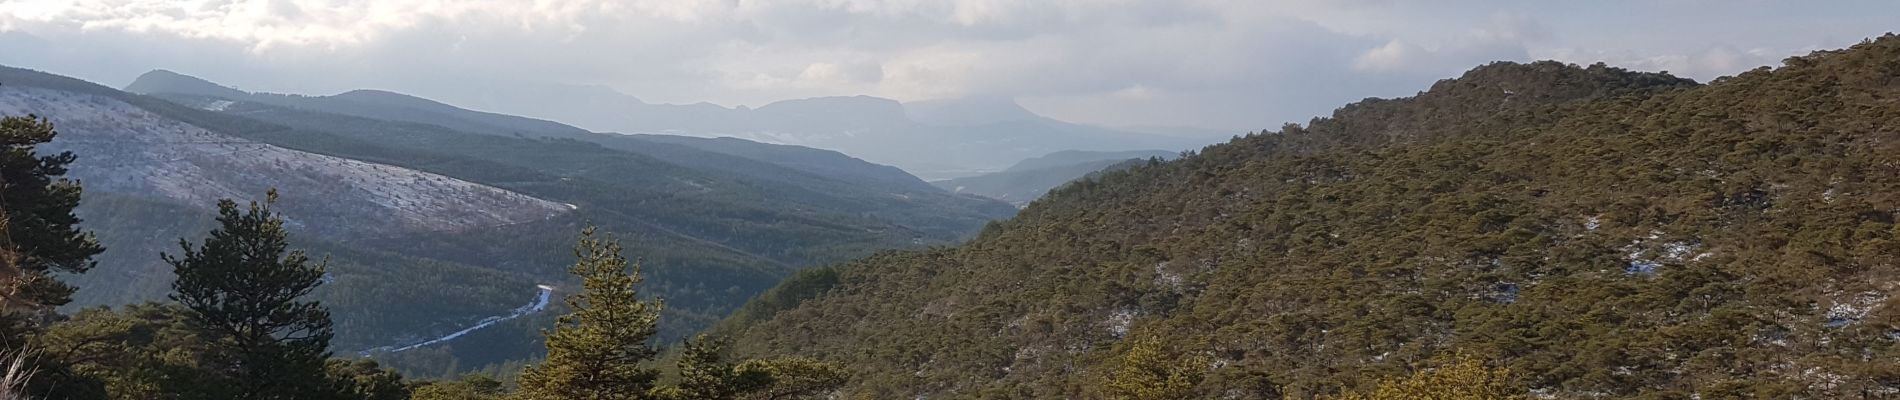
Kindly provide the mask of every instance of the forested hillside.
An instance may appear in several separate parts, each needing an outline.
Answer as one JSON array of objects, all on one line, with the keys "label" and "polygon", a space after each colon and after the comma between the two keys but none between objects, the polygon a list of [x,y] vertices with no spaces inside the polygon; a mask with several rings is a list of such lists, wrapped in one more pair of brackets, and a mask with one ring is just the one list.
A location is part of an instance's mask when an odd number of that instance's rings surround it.
[{"label": "forested hillside", "polygon": [[845,398],[1102,398],[1145,385],[1182,384],[1177,396],[1193,398],[1308,398],[1364,388],[1465,357],[1511,372],[1505,380],[1520,393],[1559,398],[1884,398],[1900,391],[1900,226],[1900,37],[1890,35],[1840,51],[1824,51],[1705,84],[1661,74],[1550,62],[1486,64],[1406,99],[1370,99],[1339,108],[1332,116],[1236,139],[1179,160],[1144,165],[1062,188],[963,246],[891,253],[800,274],[747,306],[720,327],[744,353],[805,355],[839,363],[854,372]]},{"label": "forested hillside", "polygon": [[[551,122],[470,111],[387,92],[360,92],[321,98],[246,94],[234,100],[194,94],[136,95],[50,74],[8,68],[0,71],[0,111],[11,114],[40,113],[67,133],[47,147],[79,153],[73,173],[91,188],[78,212],[108,245],[92,273],[72,277],[81,289],[74,307],[161,299],[171,279],[157,253],[176,250],[178,239],[202,236],[216,198],[255,199],[273,186],[283,192],[281,208],[297,241],[317,255],[333,256],[330,283],[315,293],[337,311],[336,350],[351,353],[378,348],[401,348],[454,333],[536,301],[539,284],[570,291],[574,282],[560,267],[572,261],[565,246],[584,223],[620,233],[630,253],[642,259],[653,279],[647,294],[668,300],[661,340],[677,340],[707,326],[800,266],[848,260],[877,250],[961,240],[989,221],[1014,213],[1008,204],[938,190],[900,171],[823,151],[752,143],[726,144],[726,151],[584,131]],[[377,356],[426,377],[538,356],[541,328],[552,322],[552,314],[535,312],[437,345]]]}]

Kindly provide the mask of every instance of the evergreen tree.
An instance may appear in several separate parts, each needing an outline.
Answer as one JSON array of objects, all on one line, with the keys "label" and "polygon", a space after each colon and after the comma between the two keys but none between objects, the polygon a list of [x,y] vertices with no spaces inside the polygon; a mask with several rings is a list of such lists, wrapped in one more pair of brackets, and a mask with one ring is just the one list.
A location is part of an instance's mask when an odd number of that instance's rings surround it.
[{"label": "evergreen tree", "polygon": [[402,376],[393,370],[383,367],[373,360],[365,359],[350,360],[340,359],[332,359],[327,362],[326,368],[331,387],[328,391],[335,394],[335,400],[406,400],[411,398],[411,389],[404,384]]},{"label": "evergreen tree", "polygon": [[655,356],[655,350],[646,343],[654,333],[662,304],[642,301],[637,296],[637,287],[642,280],[637,263],[630,269],[618,243],[608,239],[596,239],[593,227],[584,230],[575,251],[578,261],[569,271],[583,279],[582,292],[566,299],[571,312],[560,317],[555,328],[546,332],[547,357],[543,363],[527,367],[520,379],[520,397],[532,400],[620,400],[653,398],[652,388],[658,375],[657,370],[640,365]]},{"label": "evergreen tree", "polygon": [[[201,398],[200,393],[218,387],[220,383],[211,379],[202,363],[212,347],[202,329],[191,322],[190,311],[171,303],[130,304],[117,310],[104,307],[87,308],[52,326],[32,342],[44,357],[68,362],[73,372],[98,382],[102,398],[114,400],[139,400]],[[71,382],[62,382],[54,388],[65,398],[83,398],[71,395],[75,390]]]},{"label": "evergreen tree", "polygon": [[760,375],[767,377],[771,384],[742,393],[738,398],[745,399],[770,399],[779,400],[802,399],[830,399],[846,381],[848,377],[847,372],[836,364],[803,357],[783,357],[765,360],[750,360],[737,366],[738,376],[742,377]]},{"label": "evergreen tree", "polygon": [[656,391],[662,399],[677,400],[805,399],[810,398],[825,398],[845,382],[846,374],[842,369],[833,364],[802,358],[787,358],[747,360],[735,365],[727,361],[726,348],[728,341],[720,338],[701,336],[686,343],[678,360],[679,384]]},{"label": "evergreen tree", "polygon": [[319,286],[324,275],[324,262],[311,263],[302,251],[289,251],[283,222],[270,208],[277,198],[273,189],[263,204],[251,202],[247,211],[240,212],[237,203],[228,199],[218,202],[220,229],[213,230],[200,248],[181,239],[183,257],[162,256],[172,265],[177,276],[171,298],[189,309],[192,321],[217,338],[221,348],[212,355],[211,373],[225,383],[219,388],[229,391],[213,397],[252,400],[305,399],[322,397],[328,344],[333,334],[329,313],[319,302],[299,300]]},{"label": "evergreen tree", "polygon": [[[20,347],[43,330],[55,307],[69,303],[75,289],[55,278],[56,273],[84,273],[93,266],[92,257],[104,251],[96,238],[76,226],[80,221],[73,211],[80,201],[81,188],[78,182],[62,178],[76,156],[69,152],[43,156],[37,153],[36,146],[52,141],[57,134],[50,122],[41,117],[0,117],[0,344],[11,354],[27,354],[36,351]],[[28,356],[26,369],[37,372],[24,377],[35,398],[47,398],[54,387],[61,389],[60,398],[98,398],[103,388],[96,383],[79,379],[62,360]]]},{"label": "evergreen tree", "polygon": [[24,309],[40,309],[67,304],[74,288],[52,278],[51,273],[84,273],[93,265],[91,258],[104,250],[91,233],[82,231],[76,225],[81,221],[73,213],[81,198],[81,188],[78,182],[61,178],[77,157],[68,151],[42,157],[36,151],[37,145],[51,142],[57,134],[49,121],[37,117],[0,117],[0,222],[5,222],[0,233],[0,243],[8,253],[0,262],[0,308],[10,311]]},{"label": "evergreen tree", "polygon": [[426,382],[417,385],[413,388],[411,400],[489,400],[502,398],[503,386],[501,382],[481,375],[468,375],[456,381]]},{"label": "evergreen tree", "polygon": [[1350,393],[1340,396],[1338,400],[1398,400],[1421,399],[1444,400],[1500,400],[1525,399],[1527,391],[1511,383],[1509,370],[1503,369],[1493,369],[1486,367],[1482,361],[1469,355],[1459,354],[1450,363],[1435,369],[1421,370],[1404,379],[1382,381],[1374,390],[1366,393]]},{"label": "evergreen tree", "polygon": [[1206,361],[1205,357],[1190,356],[1178,360],[1172,359],[1163,352],[1161,339],[1154,335],[1141,335],[1134,338],[1129,350],[1123,355],[1119,368],[1113,370],[1104,385],[1109,398],[1128,400],[1151,400],[1184,399],[1191,397],[1192,391],[1203,378]]},{"label": "evergreen tree", "polygon": [[723,353],[725,341],[702,336],[686,342],[678,362],[680,380],[679,385],[664,389],[665,398],[683,400],[725,400],[736,399],[740,394],[768,386],[771,382],[771,377],[758,370],[742,370],[725,361]]}]

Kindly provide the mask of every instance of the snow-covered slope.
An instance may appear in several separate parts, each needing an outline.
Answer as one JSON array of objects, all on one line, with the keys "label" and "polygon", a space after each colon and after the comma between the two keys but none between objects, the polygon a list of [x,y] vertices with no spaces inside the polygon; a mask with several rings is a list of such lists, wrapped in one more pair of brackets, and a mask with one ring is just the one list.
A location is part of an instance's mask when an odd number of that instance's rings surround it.
[{"label": "snow-covered slope", "polygon": [[169,119],[116,99],[94,95],[19,86],[0,86],[0,115],[34,114],[51,120],[60,134],[48,150],[69,150],[82,155],[73,166],[70,176],[82,180],[88,192],[107,192],[209,207],[219,198],[256,199],[272,187],[284,192],[280,209],[293,226],[336,237],[358,237],[418,231],[456,230],[541,220],[568,211],[568,206],[484,185],[413,170],[304,152],[222,135],[180,121]]}]

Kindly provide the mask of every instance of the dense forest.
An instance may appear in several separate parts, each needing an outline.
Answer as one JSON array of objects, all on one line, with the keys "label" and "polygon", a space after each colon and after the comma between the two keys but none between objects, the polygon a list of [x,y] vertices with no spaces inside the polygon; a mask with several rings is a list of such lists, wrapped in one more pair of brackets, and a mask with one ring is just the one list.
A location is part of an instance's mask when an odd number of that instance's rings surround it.
[{"label": "dense forest", "polygon": [[1489,64],[1406,99],[1367,99],[1305,124],[1249,135],[1172,162],[1153,162],[1062,187],[962,246],[890,253],[796,275],[716,328],[743,354],[799,354],[839,363],[852,372],[846,398],[1314,398],[1364,390],[1348,397],[1396,398],[1424,382],[1466,382],[1473,391],[1551,398],[1892,398],[1900,391],[1900,229],[1900,37],[1889,35],[1842,50],[1818,52],[1702,85],[1665,74],[1550,62]]}]

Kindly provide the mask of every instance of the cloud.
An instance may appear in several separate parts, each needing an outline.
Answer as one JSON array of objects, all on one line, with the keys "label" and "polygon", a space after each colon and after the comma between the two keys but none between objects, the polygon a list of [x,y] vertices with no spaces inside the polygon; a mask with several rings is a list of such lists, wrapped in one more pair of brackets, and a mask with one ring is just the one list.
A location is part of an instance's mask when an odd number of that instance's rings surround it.
[{"label": "cloud", "polygon": [[1419,76],[1449,76],[1472,66],[1474,61],[1529,61],[1529,47],[1535,42],[1547,40],[1552,36],[1539,21],[1522,14],[1498,13],[1489,18],[1487,25],[1472,29],[1446,42],[1427,46],[1403,39],[1393,39],[1378,47],[1367,50],[1354,60],[1353,68],[1364,72],[1409,74]]},{"label": "cloud", "polygon": [[[1631,1],[1591,5],[1478,1],[1432,2],[1281,0],[72,0],[0,0],[0,63],[37,68],[120,86],[148,69],[167,68],[251,89],[321,94],[366,87],[398,90],[450,101],[477,100],[508,112],[508,96],[470,88],[546,85],[604,86],[652,101],[759,105],[784,98],[865,94],[912,100],[966,96],[1014,96],[1033,109],[1065,119],[1099,123],[1257,128],[1303,119],[1366,96],[1405,95],[1485,61],[1551,58],[1675,71],[1706,79],[1778,60],[1801,50],[1848,45],[1887,26],[1879,16],[1897,12],[1889,2],[1846,3],[1824,14],[1798,5],[1754,4],[1696,7]],[[1758,7],[1700,19],[1695,14]]]}]

